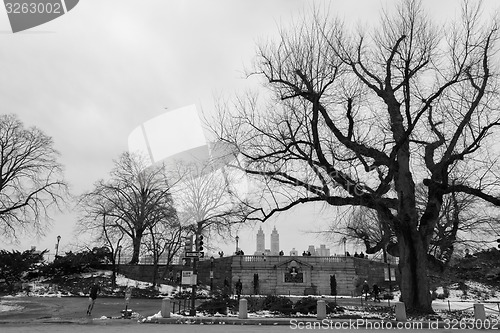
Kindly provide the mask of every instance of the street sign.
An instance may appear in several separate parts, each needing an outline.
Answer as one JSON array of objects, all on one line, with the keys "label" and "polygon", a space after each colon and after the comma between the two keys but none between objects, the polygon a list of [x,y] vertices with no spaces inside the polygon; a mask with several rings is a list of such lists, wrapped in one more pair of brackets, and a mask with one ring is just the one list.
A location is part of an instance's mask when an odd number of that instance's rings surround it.
[{"label": "street sign", "polygon": [[194,257],[198,257],[203,258],[204,256],[204,252],[193,251],[189,251],[185,252],[185,254],[186,259],[187,258]]},{"label": "street sign", "polygon": [[193,271],[182,271],[182,275],[181,282],[182,285],[191,285],[193,273]]}]

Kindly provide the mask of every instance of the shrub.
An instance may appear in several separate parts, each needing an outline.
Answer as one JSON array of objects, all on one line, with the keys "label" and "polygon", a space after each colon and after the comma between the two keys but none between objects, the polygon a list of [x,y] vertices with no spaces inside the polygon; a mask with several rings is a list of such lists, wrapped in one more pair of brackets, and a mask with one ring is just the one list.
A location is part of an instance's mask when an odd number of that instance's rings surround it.
[{"label": "shrub", "polygon": [[218,313],[223,314],[227,314],[227,308],[235,309],[237,305],[237,301],[228,297],[218,295],[215,297],[204,302],[197,307],[197,310],[200,311],[205,312],[211,315]]},{"label": "shrub", "polygon": [[390,300],[394,299],[394,295],[391,293],[387,292],[383,294],[382,298],[385,300]]},{"label": "shrub", "polygon": [[90,268],[97,268],[101,265],[109,262],[110,253],[108,248],[104,247],[95,247],[90,251],[85,251],[74,253],[72,251],[64,253],[66,255],[57,256],[54,261],[43,268],[43,273],[58,277],[86,272],[90,271]]},{"label": "shrub", "polygon": [[287,297],[271,295],[267,295],[263,302],[263,309],[268,310],[275,314],[290,315],[293,311],[293,302],[289,299]]},{"label": "shrub", "polygon": [[331,275],[330,278],[330,283],[331,295],[333,296],[337,295],[337,284],[335,275]]},{"label": "shrub", "polygon": [[305,297],[307,298],[302,298],[297,301],[294,306],[294,312],[298,312],[304,314],[310,314],[308,313],[316,314],[317,312],[317,299],[316,299],[312,297]]},{"label": "shrub", "polygon": [[246,296],[245,299],[247,299],[248,311],[251,312],[255,312],[263,309],[263,304],[264,298],[260,297]]},{"label": "shrub", "polygon": [[9,252],[5,250],[0,250],[0,280],[3,280],[8,285],[28,279],[30,277],[36,277],[43,261],[43,256],[47,251],[39,253],[33,249],[22,252],[12,250],[14,251]]},{"label": "shrub", "polygon": [[[317,303],[318,299],[311,297],[307,297],[299,300],[295,303],[293,312],[304,314],[316,314],[317,312]],[[337,312],[340,310],[337,306],[335,302],[326,302],[326,312],[328,313],[332,313]]]}]

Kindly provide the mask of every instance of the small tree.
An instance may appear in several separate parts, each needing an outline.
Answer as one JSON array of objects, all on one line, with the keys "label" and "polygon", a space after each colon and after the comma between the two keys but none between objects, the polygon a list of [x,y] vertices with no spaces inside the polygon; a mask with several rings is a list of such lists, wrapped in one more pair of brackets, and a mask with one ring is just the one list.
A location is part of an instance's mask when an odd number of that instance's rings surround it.
[{"label": "small tree", "polygon": [[168,271],[170,271],[173,259],[182,247],[182,239],[186,234],[186,228],[182,227],[180,223],[176,220],[171,220],[169,221],[162,221],[148,228],[149,231],[145,238],[144,242],[147,252],[153,257],[153,277],[152,281],[153,287],[157,284],[159,269],[159,262],[162,257],[166,259],[165,270],[162,279]]},{"label": "small tree", "polygon": [[332,296],[336,296],[337,294],[337,283],[335,275],[331,275],[330,278],[330,284],[331,294]]}]

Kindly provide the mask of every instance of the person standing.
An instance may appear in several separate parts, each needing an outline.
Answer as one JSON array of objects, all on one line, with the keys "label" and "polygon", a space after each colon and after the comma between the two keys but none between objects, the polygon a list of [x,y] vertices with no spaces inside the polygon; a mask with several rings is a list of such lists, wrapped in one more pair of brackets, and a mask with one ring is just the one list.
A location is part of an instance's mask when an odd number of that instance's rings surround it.
[{"label": "person standing", "polygon": [[92,311],[98,294],[101,290],[100,285],[96,282],[94,280],[94,282],[90,288],[89,291],[89,303],[87,311],[87,315],[90,316]]},{"label": "person standing", "polygon": [[362,287],[362,294],[366,295],[365,296],[365,301],[369,300],[368,299],[369,294],[370,292],[370,288],[367,281],[365,280]]},{"label": "person standing", "polygon": [[239,278],[235,285],[236,289],[237,299],[239,302],[241,294],[242,290],[242,283],[240,279]]},{"label": "person standing", "polygon": [[374,284],[372,288],[372,293],[374,300],[374,302],[380,302],[379,296],[380,292],[380,290],[377,284]]}]

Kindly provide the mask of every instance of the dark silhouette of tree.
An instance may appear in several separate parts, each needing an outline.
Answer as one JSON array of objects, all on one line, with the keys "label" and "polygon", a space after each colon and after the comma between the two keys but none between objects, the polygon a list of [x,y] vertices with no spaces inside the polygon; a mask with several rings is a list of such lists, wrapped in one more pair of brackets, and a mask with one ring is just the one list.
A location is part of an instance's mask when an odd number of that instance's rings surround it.
[{"label": "dark silhouette of tree", "polygon": [[159,263],[162,256],[165,260],[165,267],[163,276],[172,269],[173,260],[181,248],[183,243],[183,237],[185,237],[187,232],[187,228],[183,227],[177,219],[171,219],[169,220],[164,220],[148,227],[148,232],[144,239],[144,243],[147,253],[150,254],[153,260],[153,281],[152,279],[153,288],[157,284],[159,272]]},{"label": "dark silhouette of tree", "polygon": [[60,154],[54,149],[52,139],[36,127],[25,128],[20,120],[14,115],[0,115],[0,229],[5,239],[12,238],[17,239],[20,233],[24,231],[33,231],[38,234],[43,234],[46,226],[43,222],[50,218],[48,212],[53,208],[59,209],[66,201],[68,192],[67,185],[63,177],[62,166],[57,160]]},{"label": "dark silhouette of tree", "polygon": [[[495,229],[499,222],[498,210],[485,207],[481,199],[471,195],[462,193],[451,193],[443,197],[443,203],[434,232],[429,244],[428,255],[429,266],[437,273],[443,272],[448,266],[457,246],[477,249],[485,246],[490,240],[488,236],[495,233]],[[353,242],[362,242],[366,249],[366,254],[374,254],[385,249],[392,255],[398,256],[397,239],[394,230],[382,230],[387,225],[378,220],[376,211],[361,206],[355,207],[350,211],[336,218],[329,229],[332,233],[345,227],[345,235]],[[417,210],[420,218],[424,212],[427,198],[426,187],[419,183],[416,188]]]},{"label": "dark silhouette of tree", "polygon": [[116,162],[108,181],[102,180],[97,182],[93,191],[85,194],[81,197],[80,203],[84,210],[84,220],[91,221],[101,219],[101,222],[106,224],[106,230],[117,230],[128,237],[132,246],[132,256],[130,264],[138,264],[143,235],[158,223],[177,219],[170,191],[171,187],[164,167],[160,165],[151,166],[146,168],[140,156],[124,153]]},{"label": "dark silhouette of tree", "polygon": [[[230,144],[244,157],[244,161],[235,166],[263,181],[272,200],[255,204],[250,220],[266,220],[278,213],[305,203],[325,202],[333,206],[362,206],[375,211],[381,224],[380,249],[394,234],[399,260],[401,298],[409,311],[432,312],[427,257],[446,194],[463,193],[480,198],[492,205],[500,205],[495,163],[499,153],[492,149],[500,119],[496,49],[498,45],[498,27],[496,21],[482,22],[479,7],[463,1],[463,14],[456,22],[440,30],[433,24],[418,0],[404,0],[394,9],[383,12],[379,25],[368,31],[351,31],[338,19],[315,15],[311,19],[305,18],[289,29],[282,29],[278,41],[259,45],[253,73],[264,78],[267,91],[264,102],[258,95],[249,94],[237,98],[234,103],[219,103],[219,122],[212,127],[219,139]],[[423,213],[418,212],[416,189],[418,182],[427,186]],[[457,179],[453,174],[454,169],[467,176]]]},{"label": "dark silhouette of tree", "polygon": [[9,287],[16,282],[23,281],[23,278],[27,277],[30,273],[36,276],[36,272],[40,267],[44,260],[44,255],[49,251],[37,251],[34,249],[21,252],[14,250],[10,252],[5,250],[0,250],[0,277]]}]

